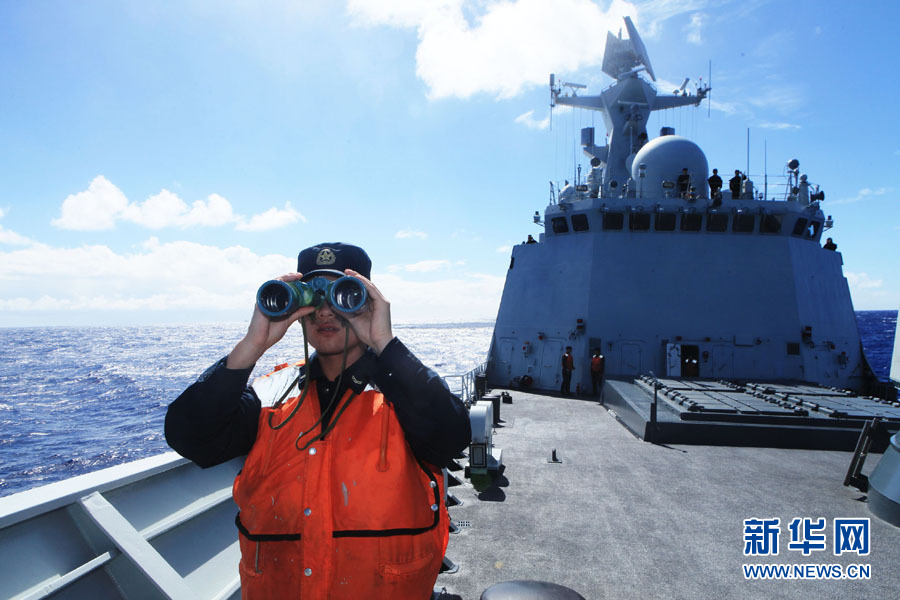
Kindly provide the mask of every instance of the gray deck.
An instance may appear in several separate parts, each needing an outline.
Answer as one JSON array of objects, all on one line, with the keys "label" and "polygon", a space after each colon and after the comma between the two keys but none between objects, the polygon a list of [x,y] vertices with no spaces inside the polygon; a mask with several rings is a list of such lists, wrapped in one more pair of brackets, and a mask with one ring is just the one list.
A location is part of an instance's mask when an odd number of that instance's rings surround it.
[{"label": "gray deck", "polygon": [[[494,443],[503,449],[504,471],[496,486],[479,493],[467,479],[449,491],[464,504],[449,508],[452,520],[463,525],[458,534],[451,535],[447,556],[460,567],[457,573],[440,575],[436,585],[465,600],[477,600],[484,589],[498,582],[516,579],[546,580],[567,586],[590,598],[896,598],[900,583],[900,530],[871,515],[859,491],[841,485],[852,455],[848,452],[739,447],[653,445],[638,439],[597,402],[512,392],[514,404],[501,404],[501,426],[496,428]],[[747,581],[741,569],[744,564],[871,564],[870,581]],[[871,555],[833,555],[833,518],[871,518]],[[779,556],[744,557],[743,519],[780,517]],[[787,526],[794,517],[827,518],[827,548],[808,557],[787,548],[790,539]],[[863,472],[870,473],[882,455],[871,454]],[[554,447],[562,464],[547,463]]]}]

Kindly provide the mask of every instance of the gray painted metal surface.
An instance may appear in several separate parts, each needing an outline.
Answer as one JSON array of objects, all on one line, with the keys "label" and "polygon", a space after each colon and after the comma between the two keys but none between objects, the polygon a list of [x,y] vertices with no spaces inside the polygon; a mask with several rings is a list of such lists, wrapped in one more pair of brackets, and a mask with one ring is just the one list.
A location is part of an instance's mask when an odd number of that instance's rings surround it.
[{"label": "gray painted metal surface", "polygon": [[0,579],[0,597],[35,600],[42,598],[239,598],[239,549],[233,521],[237,510],[231,499],[231,483],[243,462],[240,458],[204,471],[172,452],[0,498],[0,563],[3,575]]},{"label": "gray painted metal surface", "polygon": [[[851,458],[851,452],[755,447],[645,444],[620,425],[608,407],[588,398],[562,398],[512,390],[513,403],[504,405],[502,421],[494,431],[494,443],[504,448],[504,471],[487,486],[475,486],[469,480],[451,489],[463,504],[449,509],[452,522],[466,524],[450,538],[447,555],[459,568],[458,573],[439,575],[437,585],[465,600],[477,600],[481,591],[499,582],[520,579],[543,580],[566,586],[587,598],[643,598],[802,599],[893,598],[900,587],[900,529],[872,515],[861,492],[841,484]],[[792,518],[825,518],[830,529],[836,518],[870,519],[871,551],[867,556],[833,554],[831,529],[827,536],[828,549],[807,555],[787,548]],[[870,564],[872,577],[867,580],[747,580],[741,568],[745,564]],[[778,556],[744,556],[743,519],[778,517],[782,523]],[[555,447],[561,462],[553,464],[546,459]],[[869,473],[879,457],[873,453],[864,469]]]},{"label": "gray painted metal surface", "polygon": [[869,478],[869,503],[873,513],[893,525],[900,527],[900,435],[896,435],[891,438],[890,444]]}]

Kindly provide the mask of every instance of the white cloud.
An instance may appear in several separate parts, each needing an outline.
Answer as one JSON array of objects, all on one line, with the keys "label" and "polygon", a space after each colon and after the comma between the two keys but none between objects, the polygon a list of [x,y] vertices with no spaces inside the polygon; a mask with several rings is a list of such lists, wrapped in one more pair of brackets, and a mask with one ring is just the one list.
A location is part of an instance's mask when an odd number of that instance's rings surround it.
[{"label": "white cloud", "polygon": [[799,129],[802,127],[800,125],[788,123],[780,122],[763,122],[758,125],[763,129],[782,130],[795,129]]},{"label": "white cloud", "polygon": [[762,83],[752,96],[748,97],[747,101],[756,108],[777,110],[784,113],[794,111],[803,107],[806,101],[806,94],[801,85],[781,82]]},{"label": "white cloud", "polygon": [[241,222],[234,228],[241,231],[250,231],[255,232],[271,230],[286,226],[301,221],[305,223],[306,219],[303,215],[294,209],[288,201],[282,209],[272,208],[260,214],[255,215],[247,222]]},{"label": "white cloud", "polygon": [[478,93],[488,93],[502,98],[515,96],[527,87],[547,84],[549,73],[572,72],[584,66],[600,64],[605,43],[605,31],[622,28],[624,16],[638,13],[633,4],[622,0],[613,0],[605,11],[592,0],[523,0],[492,2],[469,0],[437,0],[433,2],[405,2],[401,0],[349,0],[347,10],[358,26],[385,26],[417,29],[419,43],[416,55],[416,74],[427,84],[430,98],[460,97],[466,98]]},{"label": "white cloud", "polygon": [[91,182],[87,190],[66,197],[62,205],[60,218],[53,220],[52,225],[64,229],[84,231],[94,231],[111,229],[115,226],[115,222],[128,207],[128,200],[122,192],[102,175],[98,175]]},{"label": "white cloud", "polygon": [[868,274],[864,272],[858,273],[844,272],[851,290],[858,290],[880,288],[883,286],[883,280],[870,278]]},{"label": "white cloud", "polygon": [[451,322],[489,320],[496,318],[505,277],[473,273],[469,273],[463,278],[454,278],[435,281],[418,281],[395,274],[373,273],[373,281],[391,303],[392,320],[397,323],[428,322]]},{"label": "white cloud", "polygon": [[0,311],[68,310],[111,311],[135,310],[164,311],[177,309],[208,310],[246,309],[248,318],[256,290],[264,280],[293,270],[295,258],[276,255],[260,256],[241,246],[222,248],[189,242],[160,243],[156,238],[151,238],[131,253],[118,253],[103,245],[93,245],[70,248],[53,247],[42,245],[0,253]]},{"label": "white cloud", "polygon": [[881,187],[876,189],[866,188],[861,189],[854,197],[838,199],[829,203],[834,205],[839,204],[846,204],[855,203],[882,196],[894,191],[894,188]]},{"label": "white cloud", "polygon": [[235,214],[229,201],[220,195],[214,193],[209,195],[206,200],[197,200],[190,206],[174,193],[165,189],[141,202],[130,202],[122,191],[103,176],[97,175],[86,190],[69,196],[63,201],[60,218],[53,220],[52,225],[62,229],[85,231],[109,230],[114,228],[117,222],[128,222],[150,229],[204,227],[217,227],[232,224],[240,231],[263,231],[285,226],[306,219],[287,202],[282,210],[273,208],[249,218]]},{"label": "white cloud", "polygon": [[[208,315],[214,320],[223,311],[237,319],[249,319],[257,287],[267,279],[294,270],[296,258],[278,255],[259,255],[242,246],[222,248],[184,241],[165,243],[153,236],[127,252],[117,252],[104,245],[91,245],[69,248],[41,245],[0,253],[0,323],[40,322],[50,312],[76,323],[84,315],[102,314],[103,323],[128,322],[131,318],[175,322],[182,320],[181,314]],[[377,273],[372,278],[391,302],[395,322],[429,322],[491,319],[495,317],[505,277],[468,273],[465,277],[426,281],[416,279],[429,274],[415,268],[403,274]],[[435,260],[445,266],[461,264]]]},{"label": "white cloud", "polygon": [[21,235],[13,231],[4,228],[0,225],[0,244],[4,244],[18,246],[28,246],[37,244],[37,242],[31,239]]},{"label": "white cloud", "polygon": [[512,248],[512,245],[507,244],[509,245],[504,245],[497,248],[496,252],[504,254],[506,254],[510,252]]},{"label": "white cloud", "polygon": [[[20,246],[25,246],[37,244],[37,242],[31,239],[21,235],[13,231],[6,229],[2,226],[0,226],[0,244]],[[4,209],[0,208],[0,219],[2,219],[5,215]]]},{"label": "white cloud", "polygon": [[425,260],[404,266],[403,270],[410,272],[431,272],[449,268],[453,265],[450,260]]},{"label": "white cloud", "polygon": [[691,17],[690,21],[685,28],[686,40],[690,43],[697,45],[702,44],[702,30],[705,20],[705,16],[700,13],[693,13]]},{"label": "white cloud", "polygon": [[400,230],[396,232],[394,237],[398,239],[405,239],[412,238],[425,239],[429,236],[425,233],[420,231],[410,230]]},{"label": "white cloud", "polygon": [[393,273],[405,272],[416,273],[427,273],[450,269],[453,267],[458,267],[466,265],[465,260],[453,261],[441,259],[435,260],[425,260],[414,263],[403,265],[391,265],[387,267],[388,272]]},{"label": "white cloud", "polygon": [[523,124],[531,129],[543,130],[548,128],[550,123],[550,115],[539,121],[534,118],[534,110],[530,110],[515,118],[515,122]]}]

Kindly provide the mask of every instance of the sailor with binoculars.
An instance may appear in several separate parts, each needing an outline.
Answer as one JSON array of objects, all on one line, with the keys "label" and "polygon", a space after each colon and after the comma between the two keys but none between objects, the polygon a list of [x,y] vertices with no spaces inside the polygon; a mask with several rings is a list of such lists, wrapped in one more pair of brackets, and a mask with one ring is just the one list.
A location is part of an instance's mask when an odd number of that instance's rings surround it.
[{"label": "sailor with binoculars", "polygon": [[[200,466],[209,467],[246,454],[246,461],[234,484],[233,495],[240,511],[236,519],[241,551],[240,571],[243,598],[297,596],[305,598],[430,598],[450,534],[442,469],[470,442],[471,432],[466,408],[437,374],[422,364],[392,333],[389,303],[370,280],[371,260],[361,247],[327,242],[300,251],[297,271],[261,285],[247,333],[227,356],[208,369],[168,407],[165,436],[171,447]],[[295,364],[285,364],[247,385],[254,364],[298,322],[315,354]]]}]

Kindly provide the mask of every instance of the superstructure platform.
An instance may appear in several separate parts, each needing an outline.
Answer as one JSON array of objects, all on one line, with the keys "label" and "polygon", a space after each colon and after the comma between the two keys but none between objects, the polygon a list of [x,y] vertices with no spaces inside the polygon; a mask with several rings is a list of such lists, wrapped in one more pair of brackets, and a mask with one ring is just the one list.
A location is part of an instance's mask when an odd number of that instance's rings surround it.
[{"label": "superstructure platform", "polygon": [[607,382],[601,398],[619,420],[640,438],[657,443],[700,444],[843,450],[853,450],[866,423],[875,420],[883,434],[876,437],[873,447],[880,452],[886,447],[889,433],[900,431],[900,402],[862,395],[846,390],[820,387],[800,382],[758,382],[740,383],[732,381],[673,378],[657,378],[644,374],[635,379],[615,379]]}]

